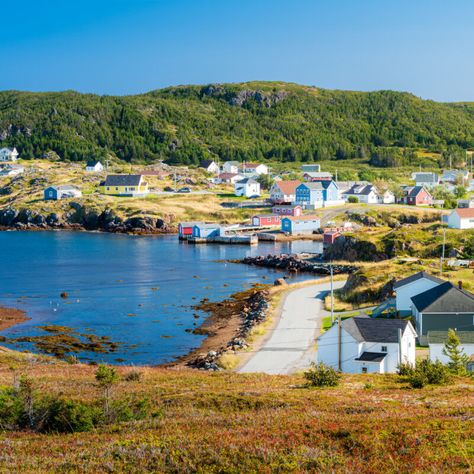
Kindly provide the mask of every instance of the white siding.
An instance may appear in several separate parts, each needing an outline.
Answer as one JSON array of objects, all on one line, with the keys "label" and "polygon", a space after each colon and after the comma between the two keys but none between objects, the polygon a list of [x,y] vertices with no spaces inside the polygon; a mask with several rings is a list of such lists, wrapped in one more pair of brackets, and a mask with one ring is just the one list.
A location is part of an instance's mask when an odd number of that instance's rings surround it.
[{"label": "white siding", "polygon": [[[429,343],[429,356],[432,361],[440,360],[444,364],[449,363],[449,357],[444,355],[443,352],[444,344],[440,343]],[[466,355],[470,356],[474,355],[474,344],[461,344],[460,346],[464,351]]]},{"label": "white siding", "polygon": [[402,311],[411,312],[412,304],[411,297],[415,296],[434,287],[439,285],[440,283],[435,282],[425,278],[421,278],[415,281],[414,281],[396,289],[396,307],[397,311]]}]

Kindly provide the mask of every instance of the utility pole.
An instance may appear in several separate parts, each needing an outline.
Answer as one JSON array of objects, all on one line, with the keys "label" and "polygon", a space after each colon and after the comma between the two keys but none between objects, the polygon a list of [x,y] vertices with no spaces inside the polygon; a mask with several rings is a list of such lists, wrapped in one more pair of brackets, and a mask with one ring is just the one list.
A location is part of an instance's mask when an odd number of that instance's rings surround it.
[{"label": "utility pole", "polygon": [[338,370],[341,371],[342,371],[342,353],[341,334],[341,316],[339,312],[338,319]]},{"label": "utility pole", "polygon": [[337,183],[338,179],[338,171],[336,168],[335,175],[335,180]]},{"label": "utility pole", "polygon": [[445,255],[446,234],[446,229],[443,229],[443,238],[442,253],[440,263],[440,277],[442,277],[443,271],[443,263]]},{"label": "utility pole", "polygon": [[174,176],[174,192],[178,191],[177,190],[177,176],[175,171]]},{"label": "utility pole", "polygon": [[331,316],[331,322],[333,325],[334,321],[334,302],[333,283],[333,266],[334,265],[330,264],[330,296]]}]

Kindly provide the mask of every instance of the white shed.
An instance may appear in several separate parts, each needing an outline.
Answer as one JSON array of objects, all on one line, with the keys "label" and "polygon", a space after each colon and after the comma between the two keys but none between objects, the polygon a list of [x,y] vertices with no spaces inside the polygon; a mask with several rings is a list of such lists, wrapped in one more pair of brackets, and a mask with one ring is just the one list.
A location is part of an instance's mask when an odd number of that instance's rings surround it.
[{"label": "white shed", "polygon": [[447,219],[448,227],[456,229],[469,229],[474,228],[474,208],[457,208],[452,211],[449,215]]},{"label": "white shed", "polygon": [[[449,363],[449,357],[443,353],[444,345],[448,337],[448,331],[429,331],[428,334],[429,356],[430,360],[434,361],[438,360],[445,364]],[[474,356],[474,331],[455,331],[460,341],[459,349],[463,351],[466,355],[470,357]]]}]

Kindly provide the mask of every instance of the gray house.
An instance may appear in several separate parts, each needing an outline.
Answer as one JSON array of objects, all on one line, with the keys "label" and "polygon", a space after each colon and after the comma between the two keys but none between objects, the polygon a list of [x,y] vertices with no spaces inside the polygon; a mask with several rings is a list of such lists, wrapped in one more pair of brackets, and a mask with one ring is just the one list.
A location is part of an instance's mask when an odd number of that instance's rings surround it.
[{"label": "gray house", "polygon": [[427,336],[429,331],[446,331],[449,329],[453,329],[461,331],[474,331],[474,295],[454,285],[450,282],[445,282],[419,294],[411,298],[412,302],[413,313],[416,323],[416,328],[421,345],[426,345],[428,341]]}]

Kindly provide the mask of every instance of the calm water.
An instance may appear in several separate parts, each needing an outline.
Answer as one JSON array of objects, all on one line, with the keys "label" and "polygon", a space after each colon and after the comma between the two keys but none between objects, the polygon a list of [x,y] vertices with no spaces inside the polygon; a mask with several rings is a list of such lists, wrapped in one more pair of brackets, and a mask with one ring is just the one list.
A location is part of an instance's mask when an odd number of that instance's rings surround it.
[{"label": "calm water", "polygon": [[[108,336],[113,340],[124,344],[113,354],[79,354],[80,359],[114,362],[119,358],[135,364],[154,364],[169,361],[199,345],[202,337],[185,332],[185,328],[194,328],[203,319],[195,320],[191,306],[205,297],[213,301],[220,300],[256,282],[270,282],[281,274],[272,270],[220,262],[218,260],[241,258],[245,255],[318,251],[321,244],[305,241],[283,244],[265,244],[251,248],[242,246],[190,245],[179,243],[176,236],[141,237],[106,234],[62,232],[0,232],[0,305],[17,307],[26,310],[31,320],[2,332],[2,336],[45,335],[37,326],[48,324],[69,326],[79,331]],[[59,297],[64,290],[70,295],[66,301]],[[32,349],[26,343],[15,347]]]}]

